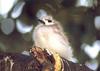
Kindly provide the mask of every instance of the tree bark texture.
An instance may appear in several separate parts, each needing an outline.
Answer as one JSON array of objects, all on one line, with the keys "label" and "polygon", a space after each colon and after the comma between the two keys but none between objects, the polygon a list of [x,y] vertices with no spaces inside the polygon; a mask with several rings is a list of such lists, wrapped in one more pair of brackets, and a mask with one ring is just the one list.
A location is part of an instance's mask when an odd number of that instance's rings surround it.
[{"label": "tree bark texture", "polygon": [[40,49],[42,48],[34,47],[36,48],[32,48],[29,57],[28,55],[24,55],[19,53],[10,53],[0,52],[0,71],[93,71],[91,70],[87,67],[85,65],[74,63],[70,61],[66,60],[62,58],[57,54],[50,54],[45,50]]}]

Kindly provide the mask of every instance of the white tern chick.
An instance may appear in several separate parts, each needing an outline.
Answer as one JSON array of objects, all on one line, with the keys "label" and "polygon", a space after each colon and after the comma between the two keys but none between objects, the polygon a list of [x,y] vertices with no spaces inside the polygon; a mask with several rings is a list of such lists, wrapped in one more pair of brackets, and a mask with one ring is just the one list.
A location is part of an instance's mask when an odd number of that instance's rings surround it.
[{"label": "white tern chick", "polygon": [[35,46],[47,49],[47,51],[48,49],[51,53],[52,51],[57,53],[62,57],[68,60],[71,60],[73,55],[72,52],[72,50],[68,41],[68,39],[64,34],[63,29],[61,27],[59,22],[53,19],[53,17],[48,15],[49,16],[44,16],[40,18],[38,24],[35,28],[33,34],[33,38],[35,45]]}]

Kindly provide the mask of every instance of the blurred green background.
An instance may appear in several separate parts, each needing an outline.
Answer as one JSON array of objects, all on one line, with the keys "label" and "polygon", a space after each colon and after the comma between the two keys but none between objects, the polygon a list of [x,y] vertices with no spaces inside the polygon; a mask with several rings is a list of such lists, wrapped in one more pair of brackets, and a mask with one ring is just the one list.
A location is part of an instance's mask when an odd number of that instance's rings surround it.
[{"label": "blurred green background", "polygon": [[49,14],[53,16],[57,21],[61,22],[61,24],[63,27],[66,34],[69,38],[69,40],[74,51],[74,55],[75,57],[74,61],[79,63],[83,63],[87,65],[89,67],[94,70],[100,71],[100,0],[0,0],[0,52],[14,52],[23,53],[21,52],[27,51],[31,48],[34,42],[33,43],[32,37],[32,33],[34,29],[34,28],[37,24],[36,18],[36,14],[37,14],[39,10],[44,10]]}]

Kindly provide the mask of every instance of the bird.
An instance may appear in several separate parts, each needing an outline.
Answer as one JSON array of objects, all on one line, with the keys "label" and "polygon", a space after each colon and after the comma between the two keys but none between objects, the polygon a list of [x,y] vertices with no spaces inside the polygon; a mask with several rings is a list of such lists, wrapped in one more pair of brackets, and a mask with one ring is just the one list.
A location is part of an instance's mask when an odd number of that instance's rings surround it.
[{"label": "bird", "polygon": [[38,18],[38,23],[36,27],[34,29],[33,34],[32,38],[33,37],[34,44],[35,46],[49,50],[51,53],[54,52],[58,54],[63,58],[71,61],[71,60],[73,56],[73,51],[68,40],[68,38],[64,33],[64,31],[60,23],[61,22],[56,21],[51,15],[46,15],[48,16],[44,16],[40,18]]}]

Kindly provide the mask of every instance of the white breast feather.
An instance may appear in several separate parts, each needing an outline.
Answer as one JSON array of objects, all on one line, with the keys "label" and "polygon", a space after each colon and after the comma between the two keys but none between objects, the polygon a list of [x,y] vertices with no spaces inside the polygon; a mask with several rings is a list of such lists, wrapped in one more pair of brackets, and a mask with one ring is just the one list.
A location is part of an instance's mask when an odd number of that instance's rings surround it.
[{"label": "white breast feather", "polygon": [[33,34],[33,38],[36,46],[43,48],[45,48],[51,51],[54,51],[61,55],[63,58],[70,60],[72,57],[72,50],[69,44],[68,42],[67,44],[67,40],[66,40],[61,36],[60,35],[55,33],[52,28],[44,27],[40,25],[38,25],[35,29]]}]

